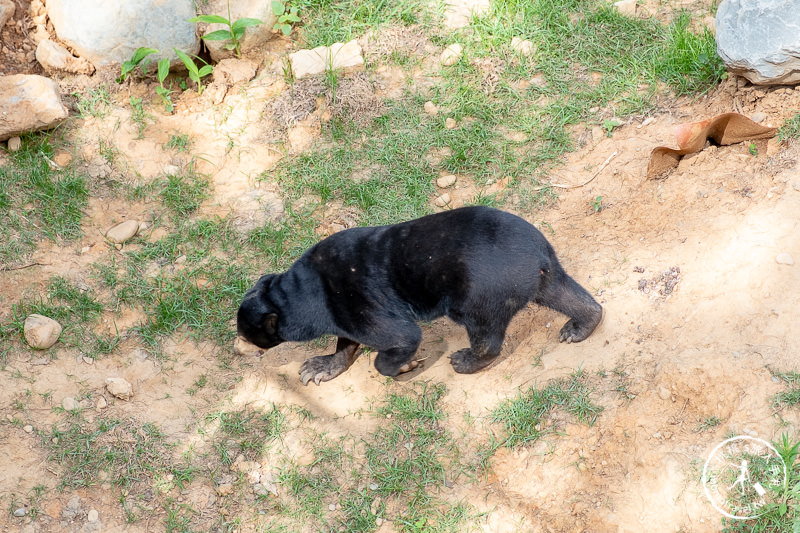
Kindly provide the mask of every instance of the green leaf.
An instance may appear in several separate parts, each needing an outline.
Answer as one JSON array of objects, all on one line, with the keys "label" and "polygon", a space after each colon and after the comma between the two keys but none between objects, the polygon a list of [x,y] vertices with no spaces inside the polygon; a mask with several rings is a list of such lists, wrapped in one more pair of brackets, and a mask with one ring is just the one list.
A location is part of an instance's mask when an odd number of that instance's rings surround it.
[{"label": "green leaf", "polygon": [[224,24],[230,26],[230,22],[225,18],[221,16],[217,15],[200,15],[189,20],[189,22],[193,22],[195,23],[199,22],[206,23],[217,23]]},{"label": "green leaf", "polygon": [[282,33],[286,36],[289,36],[291,32],[292,28],[291,25],[287,24],[283,24],[282,26],[281,24],[281,29]]},{"label": "green leaf", "polygon": [[170,62],[169,58],[162,58],[158,63],[158,70],[157,77],[159,82],[163,83],[169,73],[170,67]]},{"label": "green leaf", "polygon": [[243,36],[245,31],[244,27],[240,29],[236,30],[235,29],[234,34],[236,41],[240,41]]},{"label": "green leaf", "polygon": [[141,47],[136,50],[132,56],[130,61],[135,65],[139,63],[146,57],[151,54],[158,54],[159,50],[153,48]]},{"label": "green leaf", "polygon": [[271,3],[272,8],[273,12],[276,16],[278,16],[282,15],[285,11],[285,5],[282,1],[278,0],[273,0]]},{"label": "green leaf", "polygon": [[247,27],[259,25],[263,24],[263,21],[255,18],[242,18],[235,21],[232,26],[233,31],[242,30]]},{"label": "green leaf", "polygon": [[787,506],[786,502],[781,502],[780,506],[779,507],[779,512],[780,516],[784,516],[786,514],[787,510]]},{"label": "green leaf", "polygon": [[201,78],[209,74],[213,71],[213,66],[211,65],[206,65],[199,69],[199,77]]},{"label": "green leaf", "polygon": [[189,71],[191,77],[193,73],[196,75],[198,71],[197,67],[192,59],[184,52],[176,48],[174,48],[175,53],[181,60]]},{"label": "green leaf", "polygon": [[800,533],[800,517],[796,517],[793,522],[793,524],[792,533]]},{"label": "green leaf", "polygon": [[203,35],[202,38],[204,40],[211,41],[215,41],[226,40],[231,38],[231,32],[228,30],[219,30]]}]

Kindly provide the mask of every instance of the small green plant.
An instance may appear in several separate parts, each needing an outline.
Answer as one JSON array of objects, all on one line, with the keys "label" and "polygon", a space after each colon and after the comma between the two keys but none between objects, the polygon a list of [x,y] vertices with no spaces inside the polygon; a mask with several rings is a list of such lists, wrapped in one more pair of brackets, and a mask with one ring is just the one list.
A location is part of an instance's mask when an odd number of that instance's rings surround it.
[{"label": "small green plant", "polygon": [[598,213],[603,210],[604,207],[602,203],[602,196],[596,196],[591,202],[592,207],[595,213]]},{"label": "small green plant", "polygon": [[228,2],[228,19],[219,15],[200,15],[188,20],[197,24],[199,22],[211,24],[217,23],[228,26],[228,29],[217,30],[202,36],[202,39],[208,41],[220,41],[231,40],[223,48],[234,51],[236,57],[241,57],[240,47],[242,38],[247,27],[263,24],[263,21],[253,18],[242,18],[235,21],[231,21],[230,2]]},{"label": "small green plant", "polygon": [[198,68],[197,64],[195,62],[189,55],[182,51],[177,49],[173,49],[184,64],[189,72],[189,78],[197,84],[197,90],[198,94],[202,94],[203,89],[202,78],[212,73],[213,69],[212,65],[206,63],[201,59],[195,56],[199,61],[203,62],[203,66]]},{"label": "small green plant", "polygon": [[273,0],[271,4],[273,12],[277,17],[277,21],[272,29],[276,31],[280,30],[285,36],[289,36],[292,30],[292,25],[300,21],[298,13],[298,8],[294,6],[289,7],[288,3],[281,0]]},{"label": "small green plant", "polygon": [[700,433],[709,430],[718,426],[723,422],[717,415],[711,415],[713,416],[704,417],[698,424],[694,431]]},{"label": "small green plant", "polygon": [[777,137],[782,143],[790,139],[800,137],[800,113],[797,113],[791,118],[785,121],[778,131]]},{"label": "small green plant", "polygon": [[752,141],[749,145],[748,150],[750,154],[754,157],[758,155],[758,150],[756,144]]},{"label": "small green plant", "polygon": [[166,148],[178,150],[176,151],[180,152],[188,152],[191,145],[191,141],[189,138],[188,134],[172,134],[166,144]]},{"label": "small green plant", "polygon": [[174,105],[171,100],[172,89],[164,86],[164,82],[170,70],[170,62],[169,58],[163,58],[158,63],[157,80],[158,78],[159,86],[155,89],[157,94],[161,97],[167,111],[171,113],[174,109]]},{"label": "small green plant", "polygon": [[603,122],[603,127],[606,131],[606,136],[611,137],[614,129],[622,124],[617,120],[605,119]]},{"label": "small green plant", "polygon": [[131,119],[137,126],[138,135],[137,139],[143,138],[145,129],[147,125],[146,120],[151,117],[144,110],[142,98],[131,96],[129,102],[131,106]]},{"label": "small green plant", "polygon": [[[146,59],[150,54],[158,54],[159,50],[153,48],[143,47],[139,47],[134,53],[130,59],[123,62],[121,66],[121,71],[120,75],[117,79],[117,83],[123,83],[130,73]],[[147,62],[142,65],[143,72],[145,70]]]}]

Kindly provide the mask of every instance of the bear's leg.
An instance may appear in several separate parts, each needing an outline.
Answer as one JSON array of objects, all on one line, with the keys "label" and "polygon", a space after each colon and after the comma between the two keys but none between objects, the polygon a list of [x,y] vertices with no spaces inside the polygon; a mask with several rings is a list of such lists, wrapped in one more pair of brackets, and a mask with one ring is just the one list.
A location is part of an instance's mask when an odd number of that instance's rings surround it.
[{"label": "bear's leg", "polygon": [[586,290],[565,273],[561,273],[549,279],[544,279],[540,286],[539,291],[534,301],[538,304],[548,307],[570,317],[569,321],[562,327],[558,341],[570,343],[583,341],[593,332],[602,319],[603,309]]},{"label": "bear's leg", "polygon": [[452,366],[456,372],[464,374],[473,373],[489,365],[501,352],[506,330],[511,318],[504,316],[495,316],[490,319],[470,319],[462,321],[466,328],[469,336],[471,347],[457,351],[450,356]]},{"label": "bear's leg", "polygon": [[358,343],[348,339],[341,337],[337,340],[336,353],[324,356],[318,356],[310,358],[303,363],[299,371],[301,381],[306,385],[312,380],[318,385],[321,382],[330,380],[341,374],[351,366],[357,357]]},{"label": "bear's leg", "polygon": [[422,331],[414,322],[402,324],[393,324],[394,332],[392,341],[386,339],[381,343],[382,347],[374,346],[379,351],[375,361],[375,367],[382,375],[394,377],[401,373],[407,372],[417,367],[419,362],[412,360],[421,342]]}]

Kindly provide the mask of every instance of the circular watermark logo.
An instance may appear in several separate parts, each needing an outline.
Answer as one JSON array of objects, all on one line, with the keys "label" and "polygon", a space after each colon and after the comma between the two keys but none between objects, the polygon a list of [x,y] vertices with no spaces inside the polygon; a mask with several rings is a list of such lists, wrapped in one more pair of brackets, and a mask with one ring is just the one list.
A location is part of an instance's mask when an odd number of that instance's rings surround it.
[{"label": "circular watermark logo", "polygon": [[702,481],[705,493],[715,509],[727,517],[736,520],[745,520],[757,518],[762,513],[761,509],[768,503],[775,503],[787,479],[787,466],[775,447],[764,439],[748,436],[737,436],[728,439],[719,444],[713,449],[706,462],[703,470]]}]

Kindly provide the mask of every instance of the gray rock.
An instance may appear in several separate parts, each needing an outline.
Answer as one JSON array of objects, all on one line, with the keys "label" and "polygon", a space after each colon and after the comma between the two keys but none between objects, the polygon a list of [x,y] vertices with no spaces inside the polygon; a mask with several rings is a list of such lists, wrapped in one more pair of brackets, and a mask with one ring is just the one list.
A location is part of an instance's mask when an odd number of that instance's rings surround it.
[{"label": "gray rock", "polygon": [[11,137],[8,141],[7,145],[10,152],[15,152],[20,150],[21,146],[21,138],[17,136],[13,137]]},{"label": "gray rock", "polygon": [[74,57],[70,52],[60,45],[48,39],[41,40],[36,49],[35,55],[37,60],[48,73],[55,72],[62,72],[91,75],[95,70],[94,66],[85,59]]},{"label": "gray rock", "polygon": [[112,378],[107,378],[105,382],[107,391],[114,396],[123,400],[128,400],[133,396],[132,386],[128,381],[123,378],[110,377]]},{"label": "gray rock", "polygon": [[11,0],[0,0],[0,29],[1,31],[4,25],[12,18],[15,12],[15,3]]},{"label": "gray rock", "polygon": [[28,510],[24,507],[22,507],[15,510],[14,509],[13,515],[16,517],[22,517],[26,515]]},{"label": "gray rock", "polygon": [[[228,14],[228,0],[211,0],[202,8],[203,14],[216,14],[233,21],[243,18],[253,18],[261,20],[263,24],[249,27],[245,29],[245,33],[240,42],[240,51],[247,52],[265,44],[274,34],[272,29],[277,19],[270,6],[271,2],[266,2],[262,0],[238,0],[230,2],[230,18]],[[216,62],[234,55],[233,51],[224,48],[231,41],[204,41],[212,59]],[[225,24],[210,24],[203,30],[202,35],[223,29],[229,29]]]},{"label": "gray rock", "polygon": [[34,75],[14,75],[10,76],[0,76],[0,141],[25,133],[54,127],[68,117],[68,111],[61,101],[58,85],[54,81],[42,76]]},{"label": "gray rock", "polygon": [[800,82],[800,8],[796,0],[723,0],[719,5],[716,16],[716,36],[717,50],[729,71],[743,76],[754,84],[763,85],[795,84]]},{"label": "gray rock", "polygon": [[196,55],[200,46],[195,24],[188,21],[196,15],[194,0],[97,0],[90,2],[83,0],[47,0],[47,11],[59,39],[65,42],[82,57],[98,67],[128,60],[139,47],[148,47],[160,50],[161,56],[151,56],[153,64],[162,57],[170,57],[175,65],[179,61],[172,48]]},{"label": "gray rock", "polygon": [[26,319],[24,323],[24,336],[28,344],[35,349],[48,349],[56,343],[62,331],[62,326],[56,321],[48,317],[37,314],[31,314]]}]

